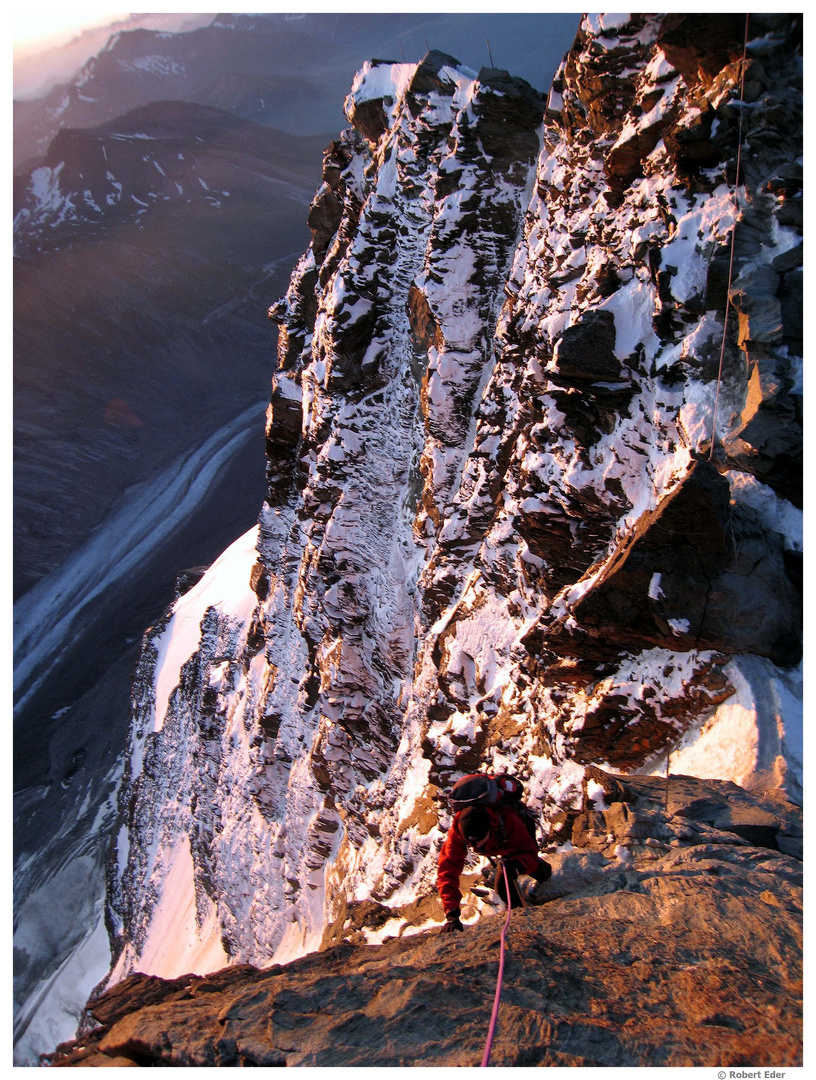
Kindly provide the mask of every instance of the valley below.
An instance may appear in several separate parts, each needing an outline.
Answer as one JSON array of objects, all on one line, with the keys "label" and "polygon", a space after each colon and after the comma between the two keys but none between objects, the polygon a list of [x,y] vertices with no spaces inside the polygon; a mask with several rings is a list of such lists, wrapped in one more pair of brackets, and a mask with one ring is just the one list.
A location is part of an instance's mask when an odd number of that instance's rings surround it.
[{"label": "valley below", "polygon": [[[252,524],[264,483],[263,402],[211,437],[199,453],[187,457],[121,500],[117,510],[61,568],[26,595],[16,608],[22,667],[30,680],[15,717],[14,856],[18,871],[15,879],[17,974],[20,1004],[60,976],[60,960],[71,957],[95,921],[90,913],[104,901],[106,860],[115,818],[115,795],[121,774],[122,745],[126,741],[132,682],[142,633],[173,601],[178,583],[187,588],[226,547]],[[110,965],[110,951],[103,937],[94,941],[93,963],[101,979]],[[16,1035],[23,1040],[31,1014],[23,1008]],[[72,987],[65,986],[60,996],[71,1002]],[[49,1010],[46,1025],[55,1021]]]}]

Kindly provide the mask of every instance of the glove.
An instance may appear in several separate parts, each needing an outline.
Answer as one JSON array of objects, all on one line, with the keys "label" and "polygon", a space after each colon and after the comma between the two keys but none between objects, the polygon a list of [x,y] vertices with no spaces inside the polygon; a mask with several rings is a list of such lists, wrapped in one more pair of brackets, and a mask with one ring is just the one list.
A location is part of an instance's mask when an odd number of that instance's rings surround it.
[{"label": "glove", "polygon": [[511,881],[516,879],[523,871],[522,865],[514,859],[505,858],[500,861],[498,871],[499,879],[503,878],[501,867],[502,861],[507,871],[508,877]]},{"label": "glove", "polygon": [[441,928],[440,933],[449,933],[457,930],[463,932],[464,928],[460,920],[460,910],[457,909],[446,914],[446,923]]},{"label": "glove", "polygon": [[550,864],[539,858],[537,867],[532,876],[539,883],[545,883],[552,875],[552,868]]}]

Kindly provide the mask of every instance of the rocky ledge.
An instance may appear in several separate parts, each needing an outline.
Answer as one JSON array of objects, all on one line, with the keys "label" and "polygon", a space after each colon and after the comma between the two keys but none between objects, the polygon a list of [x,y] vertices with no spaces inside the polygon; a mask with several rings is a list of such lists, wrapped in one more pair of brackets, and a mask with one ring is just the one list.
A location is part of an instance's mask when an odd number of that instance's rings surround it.
[{"label": "rocky ledge", "polygon": [[[739,1066],[764,1061],[790,1067],[802,1064],[802,818],[800,809],[775,794],[753,795],[731,783],[683,777],[614,776],[591,767],[585,779],[582,805],[561,820],[559,842],[547,855],[554,867],[548,904],[512,916],[498,1027],[490,1063],[497,1066]],[[79,1040],[59,1047],[45,1062],[52,1066],[474,1066],[482,1059],[496,980],[502,918],[477,916],[465,906],[465,918],[475,919],[460,936],[404,925],[402,934],[377,945],[357,945],[348,940],[285,965],[262,969],[240,964],[204,977],[190,975],[170,980],[135,973],[89,1003]],[[362,922],[379,920],[373,904]],[[349,919],[349,939],[361,935]]]}]

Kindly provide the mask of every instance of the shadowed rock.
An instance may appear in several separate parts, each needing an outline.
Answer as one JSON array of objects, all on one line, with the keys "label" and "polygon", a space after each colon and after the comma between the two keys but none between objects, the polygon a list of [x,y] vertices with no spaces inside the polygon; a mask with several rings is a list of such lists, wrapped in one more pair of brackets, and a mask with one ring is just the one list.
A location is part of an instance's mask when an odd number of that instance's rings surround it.
[{"label": "shadowed rock", "polygon": [[784,666],[797,663],[801,652],[799,599],[785,569],[781,545],[746,517],[731,514],[728,483],[709,462],[698,461],[683,482],[654,512],[644,515],[631,538],[624,543],[594,584],[573,607],[574,617],[590,634],[625,645],[648,643],[672,648],[682,645],[765,655]]},{"label": "shadowed rock", "polygon": [[579,382],[615,381],[621,377],[621,366],[614,353],[615,341],[615,317],[610,311],[589,311],[574,325],[566,329],[554,347],[554,359],[559,375],[567,379]]}]

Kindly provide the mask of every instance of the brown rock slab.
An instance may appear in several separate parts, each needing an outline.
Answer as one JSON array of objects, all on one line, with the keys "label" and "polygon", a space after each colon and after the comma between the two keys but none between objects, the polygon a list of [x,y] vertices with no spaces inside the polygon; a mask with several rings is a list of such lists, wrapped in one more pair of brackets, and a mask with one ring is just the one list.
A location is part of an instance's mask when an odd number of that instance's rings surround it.
[{"label": "brown rock slab", "polygon": [[[595,769],[592,776],[610,802],[585,799],[583,831],[573,828],[572,846],[546,855],[554,866],[549,903],[511,915],[503,992],[490,1064],[499,1067],[539,1066],[736,1066],[761,1060],[792,1068],[802,1063],[802,865],[796,860],[735,833],[744,824],[792,831],[800,817],[796,806],[751,794],[727,782],[670,776],[670,807],[666,810],[664,778],[610,775]],[[134,975],[94,1002],[91,1015],[105,1023],[76,1043],[61,1046],[49,1063],[58,1066],[173,1066],[442,1067],[479,1065],[486,1037],[498,965],[501,918],[484,916],[459,936],[425,932],[373,946],[338,945],[266,972],[245,966],[169,981]]]}]

